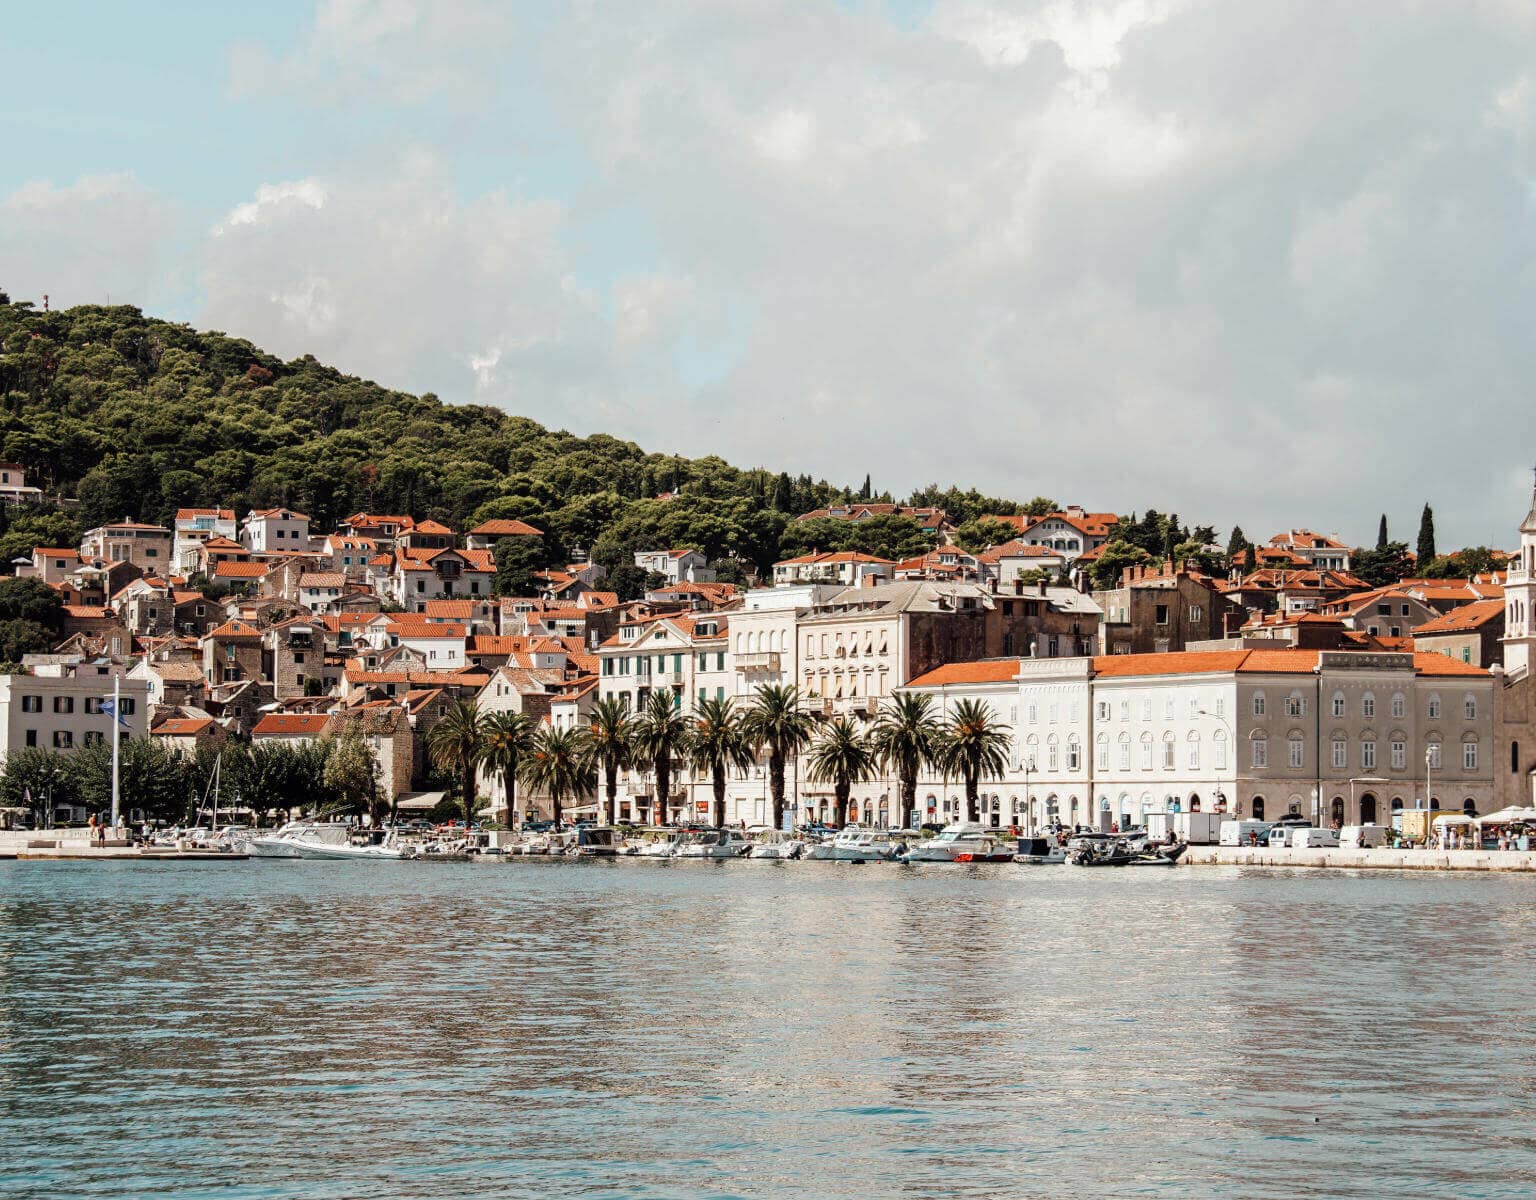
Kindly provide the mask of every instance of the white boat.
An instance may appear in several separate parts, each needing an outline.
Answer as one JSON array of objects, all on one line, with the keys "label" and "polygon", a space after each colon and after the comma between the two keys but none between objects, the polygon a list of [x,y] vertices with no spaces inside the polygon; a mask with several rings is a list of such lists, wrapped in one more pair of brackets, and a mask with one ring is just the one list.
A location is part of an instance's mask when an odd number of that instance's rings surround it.
[{"label": "white boat", "polygon": [[305,821],[291,821],[274,831],[249,837],[246,843],[247,853],[254,857],[275,858],[304,858],[301,848],[316,846],[336,846],[348,844],[353,828],[346,824]]},{"label": "white boat", "polygon": [[1041,837],[1020,837],[1017,841],[1016,851],[1013,857],[1015,862],[1026,865],[1058,865],[1066,862],[1066,851],[1056,843],[1055,838]]},{"label": "white boat", "polygon": [[741,856],[749,850],[749,844],[737,830],[724,829],[691,832],[684,835],[675,849],[675,857],[684,858],[727,859]]},{"label": "white boat", "polygon": [[750,848],[748,857],[755,859],[796,859],[802,855],[806,847],[805,841],[785,832],[766,828],[749,836]]},{"label": "white boat", "polygon": [[580,826],[576,831],[576,842],[567,852],[574,857],[615,857],[625,852],[625,846],[620,830],[613,827],[593,826]]},{"label": "white boat", "polygon": [[978,823],[961,821],[946,825],[938,835],[930,839],[911,843],[905,853],[900,856],[900,861],[909,863],[922,862],[955,862],[960,856],[990,849],[998,840],[995,832]]},{"label": "white boat", "polygon": [[337,844],[315,841],[300,841],[295,845],[301,859],[354,860],[374,861],[381,860],[399,860],[414,855],[400,845],[392,831],[378,830],[364,830],[366,837]]},{"label": "white boat", "polygon": [[888,831],[872,830],[851,826],[840,831],[832,840],[808,847],[803,855],[804,859],[861,862],[890,860],[896,856],[901,845]]},{"label": "white boat", "polygon": [[637,844],[631,843],[634,847],[633,854],[640,857],[665,858],[673,856],[681,840],[681,835],[674,836],[644,841]]}]

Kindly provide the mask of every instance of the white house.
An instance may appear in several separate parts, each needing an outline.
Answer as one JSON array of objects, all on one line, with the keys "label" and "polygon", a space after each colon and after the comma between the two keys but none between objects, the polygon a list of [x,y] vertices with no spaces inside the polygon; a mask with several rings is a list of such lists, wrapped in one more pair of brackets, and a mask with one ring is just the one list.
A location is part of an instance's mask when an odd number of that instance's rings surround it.
[{"label": "white house", "polygon": [[674,584],[685,581],[696,582],[715,582],[715,573],[709,569],[704,555],[692,550],[676,549],[653,551],[639,551],[634,554],[635,565],[645,570],[658,573],[666,577],[668,582]]},{"label": "white house", "polygon": [[299,552],[308,551],[309,533],[309,519],[306,515],[287,508],[250,511],[242,524],[241,541],[253,553]]}]

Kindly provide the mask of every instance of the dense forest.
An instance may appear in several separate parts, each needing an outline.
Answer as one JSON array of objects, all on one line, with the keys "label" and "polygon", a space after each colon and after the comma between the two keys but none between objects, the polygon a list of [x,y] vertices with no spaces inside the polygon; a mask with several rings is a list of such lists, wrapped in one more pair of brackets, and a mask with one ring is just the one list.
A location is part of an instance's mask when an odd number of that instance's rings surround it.
[{"label": "dense forest", "polygon": [[[759,468],[739,469],[714,456],[694,459],[652,452],[602,433],[581,438],[491,406],[445,404],[432,394],[410,395],[344,374],[308,356],[286,362],[238,338],[146,317],[136,308],[87,306],[48,313],[0,295],[0,457],[26,465],[30,481],[51,493],[79,498],[75,512],[16,515],[0,533],[0,563],[39,544],[73,544],[81,529],[124,517],[167,524],[178,507],[218,505],[238,510],[279,504],[305,511],[321,531],[355,510],[428,516],[462,530],[489,518],[516,517],[545,530],[544,565],[558,564],[580,546],[610,567],[627,562],[635,548],[694,546],[734,574],[810,548],[853,548],[894,557],[921,552],[934,540],[914,522],[898,518],[856,528],[845,522],[791,522],[796,515],[840,501],[876,498],[869,478],[851,488]],[[944,505],[958,522],[1019,507],[1005,500],[930,485],[910,498],[915,503]]]}]

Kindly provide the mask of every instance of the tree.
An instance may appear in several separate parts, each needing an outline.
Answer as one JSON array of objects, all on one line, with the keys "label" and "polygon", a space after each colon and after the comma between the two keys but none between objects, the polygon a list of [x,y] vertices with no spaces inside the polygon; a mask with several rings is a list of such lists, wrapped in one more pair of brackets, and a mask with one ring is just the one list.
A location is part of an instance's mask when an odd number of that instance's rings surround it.
[{"label": "tree", "polygon": [[1422,510],[1421,521],[1417,541],[1417,559],[1420,564],[1426,564],[1437,557],[1433,511],[1427,502]]},{"label": "tree", "polygon": [[1017,531],[1012,525],[992,517],[980,517],[964,524],[956,530],[956,539],[962,548],[972,553],[1009,541],[1015,536]]},{"label": "tree", "polygon": [[1408,556],[1406,543],[1394,542],[1373,550],[1358,548],[1352,554],[1352,573],[1372,587],[1386,587],[1412,575],[1413,565]]},{"label": "tree", "polygon": [[537,737],[535,721],[525,712],[505,710],[488,714],[483,719],[483,748],[481,761],[491,771],[500,776],[506,800],[506,824],[513,824],[516,812],[516,784],[523,760],[533,751]]},{"label": "tree", "polygon": [[714,573],[716,582],[734,584],[740,588],[745,588],[748,584],[748,575],[740,561],[734,558],[721,558],[713,561],[709,564],[711,569]]},{"label": "tree", "polygon": [[524,783],[533,790],[542,791],[551,798],[552,816],[557,828],[563,819],[563,809],[566,801],[579,799],[593,792],[596,782],[596,773],[582,731],[573,727],[562,728],[544,727],[538,734],[522,769]]},{"label": "tree", "polygon": [[650,694],[632,722],[632,743],[637,759],[649,765],[653,774],[654,790],[652,821],[656,824],[668,824],[673,762],[687,743],[688,725],[678,705],[678,694],[669,688],[659,688]]},{"label": "tree", "polygon": [[693,768],[710,776],[713,796],[713,824],[718,827],[725,824],[725,796],[728,771],[746,772],[755,762],[754,748],[732,699],[703,697],[696,702],[692,724],[686,735],[685,753]]},{"label": "tree", "polygon": [[607,588],[615,592],[619,600],[625,602],[641,599],[648,590],[665,582],[665,578],[654,572],[650,572],[630,562],[610,570],[606,580]]},{"label": "tree", "polygon": [[52,807],[75,804],[75,794],[72,777],[65,756],[53,751],[37,747],[18,747],[5,756],[3,770],[0,774],[0,802],[9,807],[30,809],[35,827],[40,827],[47,823]]},{"label": "tree", "polygon": [[1090,564],[1089,573],[1094,589],[1105,590],[1119,586],[1124,569],[1151,561],[1151,553],[1131,543],[1117,538],[1106,543],[1097,559]]},{"label": "tree", "polygon": [[811,777],[816,780],[833,783],[835,822],[839,827],[847,824],[849,798],[852,784],[865,782],[873,774],[877,759],[864,732],[845,718],[839,717],[824,726],[808,752],[807,763]]},{"label": "tree", "polygon": [[859,499],[866,502],[870,500],[872,495],[872,482],[870,474],[867,473],[859,492]]},{"label": "tree", "polygon": [[[134,810],[141,810],[152,820],[180,820],[188,811],[190,798],[188,783],[180,758],[156,738],[122,738],[118,747],[120,807],[125,818]],[[77,802],[91,810],[104,814],[111,808],[112,752],[110,743],[102,742],[81,747],[65,758]]]},{"label": "tree", "polygon": [[38,578],[0,578],[0,621],[28,621],[42,627],[48,634],[56,636],[62,629],[63,607],[59,592]]},{"label": "tree", "polygon": [[1254,557],[1252,544],[1245,536],[1240,526],[1234,525],[1227,547],[1227,556],[1230,564],[1237,566],[1242,556],[1247,555],[1242,560],[1246,570],[1251,571],[1255,569],[1257,565]]},{"label": "tree", "polygon": [[952,715],[944,729],[940,759],[947,769],[961,776],[965,789],[967,820],[974,822],[979,819],[979,782],[983,775],[1000,776],[1007,768],[1011,739],[1006,727],[995,718],[989,706],[981,701],[965,699],[957,702]]},{"label": "tree", "polygon": [[895,771],[898,780],[901,824],[909,828],[914,826],[918,777],[923,767],[934,762],[940,748],[942,731],[932,714],[932,696],[925,693],[901,693],[883,705],[872,730],[872,749],[884,767]]},{"label": "tree", "polygon": [[533,574],[544,567],[544,541],[542,536],[518,535],[501,538],[496,544],[494,552],[496,571],[495,587],[498,595],[523,597],[535,595],[538,589]]},{"label": "tree", "polygon": [[375,762],[360,720],[346,720],[337,736],[332,737],[322,776],[325,786],[333,793],[348,812],[360,814],[366,812],[380,825],[388,813],[388,801],[381,801]]},{"label": "tree", "polygon": [[785,797],[784,778],[787,760],[795,755],[811,740],[814,719],[800,708],[800,692],[794,685],[763,684],[757,688],[752,705],[744,713],[744,726],[749,737],[760,753],[766,749],[768,753],[769,780],[775,830],[783,827]]},{"label": "tree", "polygon": [[1036,496],[1021,507],[1023,513],[1035,517],[1045,516],[1051,513],[1062,511],[1056,500],[1042,496]]},{"label": "tree", "polygon": [[1389,546],[1388,537],[1388,523],[1386,514],[1384,512],[1380,518],[1377,540],[1375,549],[1379,551],[1385,549]]},{"label": "tree", "polygon": [[485,748],[485,729],[484,720],[473,700],[459,699],[427,733],[428,756],[437,767],[456,776],[460,800],[464,811],[466,826],[473,820],[473,814],[477,810],[475,776]]},{"label": "tree", "polygon": [[585,732],[587,750],[603,778],[606,809],[604,816],[605,823],[612,823],[616,818],[618,772],[629,767],[633,760],[632,731],[628,713],[619,700],[611,697],[599,700],[593,705]]}]

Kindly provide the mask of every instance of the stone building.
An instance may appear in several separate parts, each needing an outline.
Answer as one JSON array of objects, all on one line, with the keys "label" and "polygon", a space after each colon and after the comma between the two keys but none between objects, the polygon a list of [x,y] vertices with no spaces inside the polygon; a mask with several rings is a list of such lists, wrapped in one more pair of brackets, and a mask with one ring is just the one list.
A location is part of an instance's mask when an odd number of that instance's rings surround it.
[{"label": "stone building", "polygon": [[1214,580],[1186,566],[1175,567],[1165,562],[1126,568],[1119,587],[1092,594],[1103,614],[1099,652],[1108,655],[1178,652],[1197,642],[1224,637],[1243,623],[1246,614]]}]

